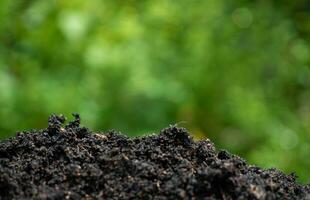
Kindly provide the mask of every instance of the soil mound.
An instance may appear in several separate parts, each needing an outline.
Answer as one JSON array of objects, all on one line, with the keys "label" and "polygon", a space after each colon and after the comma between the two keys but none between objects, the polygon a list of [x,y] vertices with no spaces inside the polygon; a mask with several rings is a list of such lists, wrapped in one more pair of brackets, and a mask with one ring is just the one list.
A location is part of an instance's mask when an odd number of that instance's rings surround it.
[{"label": "soil mound", "polygon": [[222,199],[226,200],[235,199],[299,199],[310,199],[310,185],[299,185],[294,174],[286,175],[276,169],[265,170],[258,167],[249,165],[241,158],[224,151],[216,151],[213,144],[208,140],[194,142],[185,129],[172,126],[163,130],[157,135],[134,138],[129,138],[124,135],[111,131],[105,134],[93,133],[88,129],[80,126],[80,116],[75,114],[75,120],[63,126],[66,119],[62,116],[51,115],[48,128],[42,130],[16,133],[16,137],[0,142],[0,199],[159,199]]}]

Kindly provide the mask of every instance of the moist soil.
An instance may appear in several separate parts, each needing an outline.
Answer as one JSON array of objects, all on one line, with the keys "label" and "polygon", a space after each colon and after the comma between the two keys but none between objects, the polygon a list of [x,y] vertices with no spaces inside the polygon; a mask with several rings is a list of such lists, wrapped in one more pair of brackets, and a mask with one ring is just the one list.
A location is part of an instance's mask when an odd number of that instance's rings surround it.
[{"label": "moist soil", "polygon": [[247,164],[245,160],[226,151],[216,151],[214,145],[209,140],[193,141],[186,129],[171,126],[163,130],[158,134],[142,137],[130,138],[114,131],[105,133],[93,132],[84,127],[80,127],[80,116],[75,114],[75,119],[64,126],[65,117],[53,115],[49,118],[48,128],[37,131],[17,132],[16,137],[0,142],[0,199],[159,199],[204,199],[208,200],[217,199],[229,200],[234,199],[299,199],[310,199],[310,185],[301,185],[296,182],[296,178],[294,174],[287,175],[276,169],[265,169]]}]

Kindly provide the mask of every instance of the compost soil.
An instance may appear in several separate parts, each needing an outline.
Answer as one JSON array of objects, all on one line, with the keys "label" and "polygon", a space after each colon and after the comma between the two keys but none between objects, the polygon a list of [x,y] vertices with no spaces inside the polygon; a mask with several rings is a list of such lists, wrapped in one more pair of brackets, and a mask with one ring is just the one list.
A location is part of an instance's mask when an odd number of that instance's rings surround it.
[{"label": "compost soil", "polygon": [[208,140],[194,142],[185,129],[171,126],[163,130],[158,134],[143,137],[129,138],[119,133],[112,131],[106,133],[92,132],[88,129],[80,126],[80,116],[75,113],[75,119],[64,126],[65,118],[61,116],[52,115],[49,119],[48,129],[16,133],[16,137],[0,142],[0,199],[209,199],[222,199],[226,200],[235,199],[310,199],[310,185],[301,185],[296,182],[295,174],[286,175],[277,169],[263,169],[255,166],[249,165],[241,158],[224,151],[216,151],[214,145]]}]

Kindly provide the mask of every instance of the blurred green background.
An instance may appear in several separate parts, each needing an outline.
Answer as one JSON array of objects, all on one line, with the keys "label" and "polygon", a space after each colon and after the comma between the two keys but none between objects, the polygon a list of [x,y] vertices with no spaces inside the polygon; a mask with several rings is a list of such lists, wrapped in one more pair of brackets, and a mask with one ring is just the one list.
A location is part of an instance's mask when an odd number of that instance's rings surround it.
[{"label": "blurred green background", "polygon": [[52,113],[62,113],[69,116],[71,112],[80,112],[83,124],[95,130],[115,129],[133,135],[157,132],[168,125],[177,123],[188,128],[196,139],[210,137],[219,148],[225,148],[244,157],[251,163],[266,167],[277,167],[287,172],[296,171],[302,182],[310,182],[310,3],[306,0],[243,0],[235,1],[213,0],[144,0],[111,1],[105,0],[53,0],[49,1],[35,0],[0,0],[0,137],[3,139],[13,135],[17,131],[47,127],[47,117]]}]

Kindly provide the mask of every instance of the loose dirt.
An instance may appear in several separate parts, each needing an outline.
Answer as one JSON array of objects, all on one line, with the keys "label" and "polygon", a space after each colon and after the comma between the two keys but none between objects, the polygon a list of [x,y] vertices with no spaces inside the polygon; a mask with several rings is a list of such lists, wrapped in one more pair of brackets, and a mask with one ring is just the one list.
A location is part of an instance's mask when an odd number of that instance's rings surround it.
[{"label": "loose dirt", "polygon": [[65,118],[61,116],[51,115],[47,129],[16,133],[16,137],[0,142],[0,199],[174,199],[204,199],[208,200],[217,199],[229,200],[234,199],[299,199],[310,199],[310,185],[301,185],[296,182],[295,174],[286,175],[277,169],[269,169],[265,170],[255,166],[248,165],[245,160],[226,151],[216,151],[214,145],[208,140],[194,142],[185,129],[171,126],[163,130],[156,135],[134,138],[129,138],[114,131],[106,133],[93,133],[88,129],[80,126],[80,116],[75,114],[75,120],[64,126]]}]

